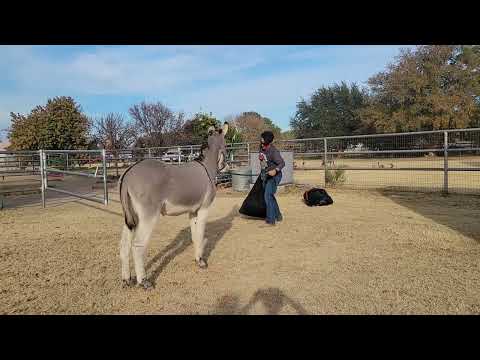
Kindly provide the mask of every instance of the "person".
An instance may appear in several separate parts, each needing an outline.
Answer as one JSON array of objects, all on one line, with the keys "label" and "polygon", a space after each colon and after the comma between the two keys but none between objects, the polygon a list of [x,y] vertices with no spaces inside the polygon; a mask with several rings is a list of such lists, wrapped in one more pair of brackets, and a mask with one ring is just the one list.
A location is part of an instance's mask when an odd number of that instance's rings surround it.
[{"label": "person", "polygon": [[274,139],[274,134],[270,131],[264,131],[261,135],[261,143],[259,157],[260,162],[266,162],[266,170],[265,168],[266,178],[264,184],[265,191],[264,196],[266,204],[266,223],[269,225],[275,225],[276,221],[282,221],[283,217],[280,211],[275,195],[278,186],[282,178],[282,170],[285,165],[284,159],[281,156],[280,152],[272,143]]}]

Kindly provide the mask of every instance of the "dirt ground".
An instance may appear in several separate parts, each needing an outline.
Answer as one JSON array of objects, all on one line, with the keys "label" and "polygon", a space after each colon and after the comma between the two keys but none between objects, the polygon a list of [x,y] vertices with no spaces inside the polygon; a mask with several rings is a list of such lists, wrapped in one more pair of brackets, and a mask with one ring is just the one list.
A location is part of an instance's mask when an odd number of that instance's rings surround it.
[{"label": "dirt ground", "polygon": [[206,230],[208,241],[207,255],[209,267],[204,271],[194,265],[187,215],[161,218],[154,232],[147,255],[147,272],[156,284],[155,290],[147,292],[139,288],[121,289],[118,245],[123,222],[120,205],[114,201],[107,207],[82,200],[54,199],[49,201],[45,210],[34,204],[0,211],[0,314],[262,314],[480,314],[480,197],[456,195],[445,198],[434,194],[379,193],[337,190],[330,191],[335,203],[326,207],[309,208],[302,203],[300,190],[282,193],[277,197],[286,220],[272,229],[261,228],[261,221],[242,218],[237,211],[245,195],[222,190],[212,208]]}]

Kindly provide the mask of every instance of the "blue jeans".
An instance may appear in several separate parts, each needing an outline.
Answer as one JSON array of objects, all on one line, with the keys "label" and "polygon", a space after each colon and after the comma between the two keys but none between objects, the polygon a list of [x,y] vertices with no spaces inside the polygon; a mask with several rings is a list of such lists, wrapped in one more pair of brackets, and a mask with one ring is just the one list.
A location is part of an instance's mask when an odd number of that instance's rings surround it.
[{"label": "blue jeans", "polygon": [[282,216],[276,199],[274,195],[276,194],[278,184],[281,182],[282,177],[282,173],[280,172],[273,177],[270,177],[266,180],[264,196],[266,204],[267,211],[266,212],[266,220],[268,223],[273,224]]}]

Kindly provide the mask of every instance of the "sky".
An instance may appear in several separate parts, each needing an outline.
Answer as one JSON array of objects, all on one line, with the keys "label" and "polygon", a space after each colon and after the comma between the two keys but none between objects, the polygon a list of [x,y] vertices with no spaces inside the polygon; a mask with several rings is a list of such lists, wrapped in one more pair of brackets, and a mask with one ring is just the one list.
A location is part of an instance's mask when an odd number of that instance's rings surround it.
[{"label": "sky", "polygon": [[[291,117],[295,114],[297,101],[308,98],[319,87],[343,81],[365,85],[369,77],[385,68],[399,53],[400,49],[408,46],[241,46],[134,46],[0,46],[0,130],[8,128],[10,123],[10,112],[28,114],[35,106],[45,104],[48,99],[57,96],[71,96],[79,103],[86,115],[94,117],[111,112],[123,113],[127,118],[129,107],[142,101],[163,103],[176,112],[181,111],[191,115],[199,111],[210,112],[221,121],[227,116],[246,111],[255,111],[270,119],[284,130],[288,130]],[[1,132],[0,139],[6,137]]]}]

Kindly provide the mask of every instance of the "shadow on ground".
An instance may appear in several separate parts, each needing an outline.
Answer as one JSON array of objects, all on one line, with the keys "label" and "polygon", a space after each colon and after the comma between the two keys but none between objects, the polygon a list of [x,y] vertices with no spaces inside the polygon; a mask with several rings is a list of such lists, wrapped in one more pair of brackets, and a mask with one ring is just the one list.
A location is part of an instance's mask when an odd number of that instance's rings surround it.
[{"label": "shadow on ground", "polygon": [[[34,207],[42,207],[42,197],[39,189],[41,184],[35,179],[29,181],[27,185],[19,183],[10,182],[9,185],[0,184],[0,192],[8,192],[8,194],[0,198],[3,203],[3,209],[12,209]],[[84,178],[78,179],[71,176],[65,178],[65,180],[49,179],[49,186],[62,190],[66,190],[71,192],[90,197],[95,195],[99,197],[103,198],[103,184],[98,184],[99,179]],[[79,199],[69,194],[59,193],[52,190],[46,190],[46,207],[54,207],[65,203],[77,201]],[[108,184],[110,194],[113,190],[114,184]]]},{"label": "shadow on ground", "polygon": [[220,315],[248,315],[256,304],[260,303],[264,306],[266,315],[278,315],[285,306],[291,306],[298,315],[306,315],[308,314],[301,304],[285,295],[279,288],[266,288],[264,289],[258,289],[253,295],[248,303],[243,306],[240,305],[238,296],[226,295],[218,300],[213,313]]},{"label": "shadow on ground", "polygon": [[379,192],[384,196],[397,204],[407,208],[422,216],[430,219],[436,223],[446,226],[480,243],[480,223],[478,220],[478,213],[480,210],[480,196],[470,195],[453,195],[443,196],[439,194],[410,193],[388,192]]},{"label": "shadow on ground", "polygon": [[[146,271],[150,271],[149,279],[154,283],[158,277],[168,264],[177,256],[185,251],[190,245],[192,243],[190,225],[181,230],[174,240],[152,258],[146,266]],[[208,222],[206,225],[205,236],[208,240],[205,250],[204,258],[208,259],[215,248],[217,244],[223,237],[227,231],[231,228],[233,219],[238,215],[238,207],[234,206],[228,215],[212,222]],[[193,263],[193,253],[192,256],[192,266],[196,266]]]},{"label": "shadow on ground", "polygon": [[[76,199],[75,200],[74,202],[84,206],[98,210],[112,215],[118,216],[123,218],[124,216],[122,212],[117,212],[107,209],[104,205],[95,203],[87,203],[85,200],[81,201],[80,201]],[[98,198],[96,199],[103,200],[99,198]]]}]

